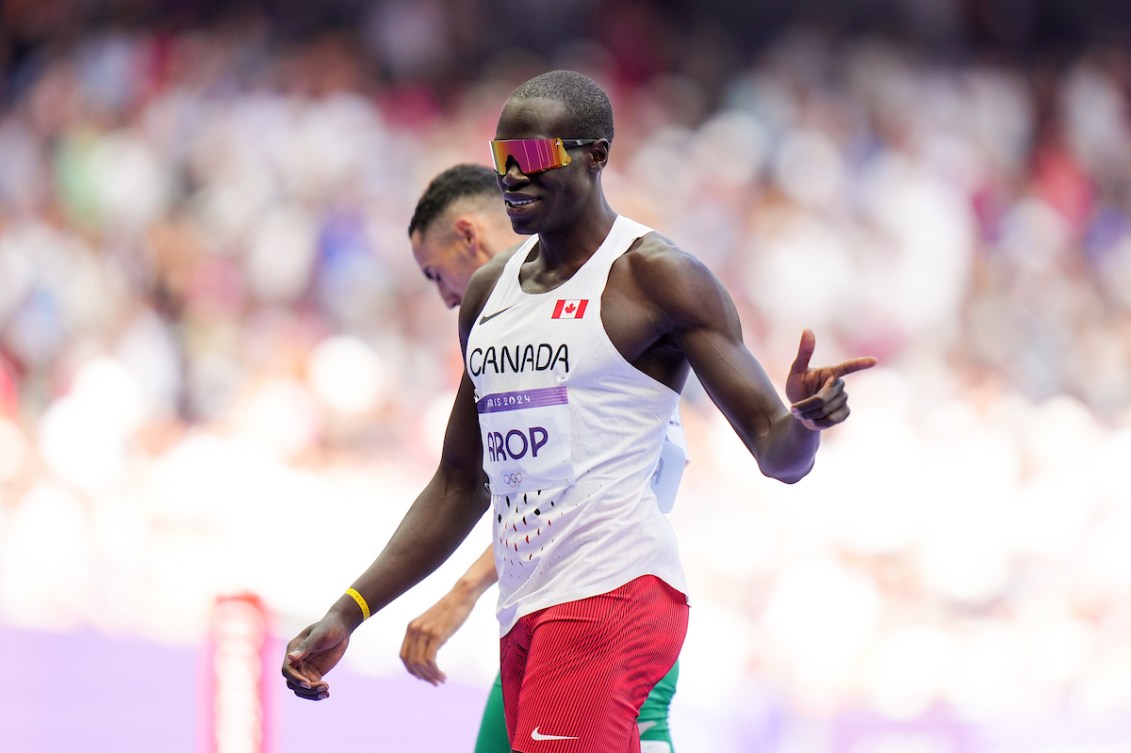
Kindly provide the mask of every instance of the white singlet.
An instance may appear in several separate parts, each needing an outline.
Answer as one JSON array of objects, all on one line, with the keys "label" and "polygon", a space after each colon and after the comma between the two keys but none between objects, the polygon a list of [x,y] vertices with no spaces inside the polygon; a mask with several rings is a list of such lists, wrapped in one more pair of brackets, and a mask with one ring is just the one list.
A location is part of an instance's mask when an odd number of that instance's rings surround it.
[{"label": "white singlet", "polygon": [[[468,338],[466,366],[475,386],[487,474],[493,499],[494,551],[499,580],[498,619],[504,636],[519,617],[552,605],[606,593],[642,575],[654,575],[685,594],[687,589],[672,528],[658,505],[657,490],[665,495],[668,510],[685,461],[677,410],[679,394],[630,365],[610,341],[601,320],[601,298],[613,262],[651,228],[619,216],[604,242],[574,276],[552,291],[534,294],[521,291],[519,271],[538,239],[533,235],[509,259]],[[664,441],[670,430],[681,444]]]}]

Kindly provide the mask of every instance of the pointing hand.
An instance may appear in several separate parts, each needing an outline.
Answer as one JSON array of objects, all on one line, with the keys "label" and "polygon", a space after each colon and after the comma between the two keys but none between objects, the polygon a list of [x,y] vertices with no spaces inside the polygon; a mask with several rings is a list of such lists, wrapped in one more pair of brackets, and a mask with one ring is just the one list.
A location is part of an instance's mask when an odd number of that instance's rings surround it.
[{"label": "pointing hand", "polygon": [[829,428],[844,421],[850,414],[842,376],[873,367],[878,360],[869,356],[852,359],[833,366],[810,368],[809,363],[815,349],[815,334],[806,328],[802,334],[797,354],[787,379],[785,388],[792,414],[808,428],[815,431]]}]

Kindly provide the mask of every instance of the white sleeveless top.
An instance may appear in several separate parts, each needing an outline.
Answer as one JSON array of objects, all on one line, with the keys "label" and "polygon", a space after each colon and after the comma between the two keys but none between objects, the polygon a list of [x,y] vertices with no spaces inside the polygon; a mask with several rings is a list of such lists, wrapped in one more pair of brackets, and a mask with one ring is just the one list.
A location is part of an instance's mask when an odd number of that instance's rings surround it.
[{"label": "white sleeveless top", "polygon": [[[604,242],[573,277],[552,291],[534,294],[521,291],[518,272],[538,238],[532,235],[508,261],[468,338],[465,364],[474,384],[484,448],[484,466],[492,495],[495,563],[499,576],[498,620],[504,636],[521,616],[552,605],[606,593],[642,575],[653,574],[685,594],[687,590],[672,528],[660,508],[657,491],[663,494],[669,510],[685,459],[677,410],[679,394],[630,365],[610,341],[601,321],[601,299],[612,263],[651,228],[619,216]],[[664,441],[671,423],[679,444]]]}]

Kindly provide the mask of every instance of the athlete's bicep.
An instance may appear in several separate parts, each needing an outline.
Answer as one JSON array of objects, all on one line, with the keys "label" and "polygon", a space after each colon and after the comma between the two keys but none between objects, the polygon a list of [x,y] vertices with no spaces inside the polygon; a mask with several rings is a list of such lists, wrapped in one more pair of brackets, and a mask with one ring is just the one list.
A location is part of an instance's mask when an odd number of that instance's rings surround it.
[{"label": "athlete's bicep", "polygon": [[730,295],[711,271],[694,257],[684,256],[669,270],[669,284],[660,288],[661,304],[665,313],[665,325],[707,393],[750,448],[757,454],[757,440],[768,431],[773,421],[787,413],[787,409],[762,366],[744,343],[738,313]]},{"label": "athlete's bicep", "polygon": [[[449,418],[443,445],[441,469],[453,471],[473,480],[474,485],[479,489],[485,482],[486,478],[482,465],[482,443],[474,387],[465,368]],[[466,359],[466,347],[469,334],[499,275],[493,260],[478,270],[472,278],[459,311],[459,336],[461,351]]]},{"label": "athlete's bicep", "polygon": [[463,483],[468,483],[477,488],[486,481],[482,466],[482,442],[479,428],[478,413],[474,397],[474,389],[466,372],[461,381],[449,419],[443,443],[441,463],[442,467],[464,479]]}]

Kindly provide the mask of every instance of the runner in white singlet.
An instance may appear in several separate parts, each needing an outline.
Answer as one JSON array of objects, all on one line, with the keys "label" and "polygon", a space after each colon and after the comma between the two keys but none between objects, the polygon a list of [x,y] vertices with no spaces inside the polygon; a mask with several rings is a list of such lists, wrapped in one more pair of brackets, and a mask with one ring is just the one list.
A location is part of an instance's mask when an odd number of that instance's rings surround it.
[{"label": "runner in white singlet", "polygon": [[[648,692],[674,663],[687,626],[686,594],[673,532],[658,509],[650,479],[659,459],[669,417],[691,369],[756,460],[764,476],[794,484],[812,470],[822,433],[850,415],[843,377],[876,364],[867,356],[824,367],[810,367],[816,337],[806,329],[784,385],[788,406],[744,343],[735,306],[719,281],[701,262],[666,239],[622,218],[609,206],[600,183],[615,133],[607,94],[586,75],[554,70],[518,86],[502,107],[491,148],[503,197],[514,231],[535,237],[528,251],[486,263],[471,279],[458,318],[466,372],[457,393],[436,472],[378,556],[321,618],[289,641],[281,672],[297,696],[317,701],[330,696],[325,674],[338,664],[357,626],[443,563],[489,508],[495,520],[495,561],[500,570],[500,622],[504,703],[512,749],[521,753],[635,753],[641,749],[636,717]],[[565,326],[588,318],[589,337],[576,340]],[[497,288],[505,307],[487,308]],[[553,504],[540,506],[539,491]]]}]

